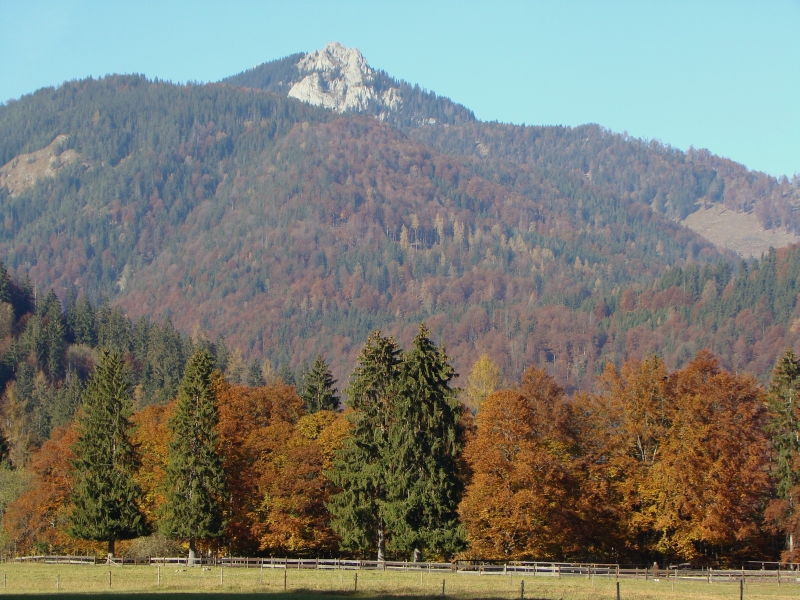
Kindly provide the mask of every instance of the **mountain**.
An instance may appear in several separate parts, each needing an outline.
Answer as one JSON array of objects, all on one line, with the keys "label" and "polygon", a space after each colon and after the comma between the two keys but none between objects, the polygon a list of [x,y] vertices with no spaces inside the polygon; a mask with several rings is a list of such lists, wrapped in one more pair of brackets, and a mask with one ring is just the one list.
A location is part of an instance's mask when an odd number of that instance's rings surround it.
[{"label": "mountain", "polygon": [[780,181],[704,151],[684,151],[596,127],[525,127],[477,121],[467,108],[371,69],[358,51],[330,43],[325,49],[270,62],[215,84],[181,86],[137,76],[113,76],[43,89],[0,107],[0,257],[17,281],[29,280],[40,296],[51,287],[62,298],[84,294],[97,303],[107,300],[135,319],[144,315],[158,322],[167,316],[182,332],[222,336],[246,357],[298,369],[323,352],[342,383],[369,331],[379,327],[408,343],[421,319],[444,341],[461,374],[485,351],[502,367],[508,381],[514,381],[526,365],[544,365],[569,390],[586,387],[605,364],[656,350],[676,369],[704,345],[712,345],[724,366],[766,375],[776,354],[800,335],[795,269],[797,250],[789,249],[744,264],[735,252],[714,244],[683,224],[707,205],[745,216],[770,232],[781,226],[787,236],[798,230],[798,182]]},{"label": "mountain", "polygon": [[371,67],[358,49],[345,47],[337,42],[330,42],[325,48],[306,54],[296,54],[257,66],[252,69],[222,80],[225,84],[267,90],[342,114],[359,114],[370,115],[401,128],[440,124],[455,124],[475,121],[474,114],[465,107],[433,93],[392,78],[384,72],[375,70]]},{"label": "mountain", "polygon": [[[537,141],[536,128],[528,129],[501,126],[495,123],[481,123],[463,106],[393,79],[383,72],[373,70],[359,51],[332,41],[323,49],[306,54],[301,53],[261,65],[222,81],[229,84],[268,90],[341,113],[372,115],[410,132],[413,136],[443,152],[490,158],[501,158],[523,163],[532,158],[548,160],[547,136]],[[793,185],[784,179],[779,182],[763,173],[751,172],[735,162],[712,155],[706,151],[689,150],[694,163],[704,166],[707,195],[692,194],[670,199],[655,186],[645,193],[654,208],[702,235],[718,247],[728,249],[744,256],[759,256],[772,248],[800,242],[800,197],[796,180]],[[615,157],[615,169],[609,173],[597,159],[594,166],[586,162],[601,152],[610,152],[610,148],[585,149],[578,145],[572,159],[583,168],[587,177],[616,178],[633,163],[621,164]],[[628,140],[633,142],[621,153],[630,161],[641,163],[640,158],[630,157],[640,140]],[[679,152],[673,155],[680,161],[685,153]],[[427,125],[445,125],[457,127],[424,127]],[[654,149],[671,150],[651,143]],[[620,144],[612,150],[618,153]]]}]

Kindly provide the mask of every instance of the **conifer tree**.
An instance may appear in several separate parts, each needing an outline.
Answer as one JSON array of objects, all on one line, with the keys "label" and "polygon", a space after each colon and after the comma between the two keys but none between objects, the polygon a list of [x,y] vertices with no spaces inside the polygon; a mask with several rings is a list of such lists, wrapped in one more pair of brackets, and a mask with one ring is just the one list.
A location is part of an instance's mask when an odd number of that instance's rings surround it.
[{"label": "conifer tree", "polygon": [[82,344],[90,346],[94,346],[96,342],[96,319],[95,310],[84,294],[81,294],[78,299],[74,307],[69,311],[67,319],[69,328],[73,339],[76,344]]},{"label": "conifer tree", "polygon": [[398,403],[389,433],[390,456],[392,463],[387,473],[387,520],[393,535],[392,544],[400,550],[413,551],[415,560],[419,560],[421,551],[426,550],[445,555],[451,555],[465,548],[465,534],[458,522],[457,509],[462,489],[458,476],[458,460],[462,447],[458,425],[462,407],[456,397],[458,390],[450,387],[455,373],[445,352],[431,341],[429,329],[422,324],[410,350],[403,354],[398,381]]},{"label": "conifer tree", "polygon": [[0,468],[9,464],[10,449],[10,445],[8,440],[4,433],[0,430]]},{"label": "conifer tree", "polygon": [[53,293],[53,301],[48,304],[45,315],[44,335],[46,359],[44,365],[51,382],[60,379],[64,376],[66,345],[66,330],[59,301]]},{"label": "conifer tree", "polygon": [[217,399],[212,387],[211,377],[214,361],[209,351],[201,348],[196,351],[187,364],[185,374],[179,388],[177,406],[169,425],[172,438],[169,445],[166,484],[166,501],[163,511],[161,525],[162,530],[167,536],[188,541],[190,561],[194,561],[196,554],[196,540],[208,540],[223,535],[226,526],[223,509],[227,493],[221,458],[218,452],[218,436],[216,430],[218,420]]},{"label": "conifer tree", "polygon": [[800,512],[797,505],[800,480],[800,441],[797,436],[800,431],[800,359],[789,347],[774,368],[768,396],[770,419],[767,428],[774,455],[775,463],[773,478],[778,501],[772,504],[768,512],[773,522],[786,533],[786,548],[791,560],[794,560],[796,531],[800,522]]},{"label": "conifer tree", "polygon": [[333,411],[337,409],[339,400],[333,377],[322,355],[317,355],[311,369],[305,374],[301,396],[306,408],[306,412],[310,414],[325,410]]},{"label": "conifer tree", "polygon": [[253,359],[248,371],[247,382],[248,387],[262,387],[267,384],[263,376],[261,367],[257,359]]},{"label": "conifer tree", "polygon": [[7,270],[4,264],[0,260],[0,302],[11,302],[10,278],[8,274]]},{"label": "conifer tree", "polygon": [[296,386],[297,382],[294,373],[287,362],[280,365],[278,370],[277,377],[287,385]]},{"label": "conifer tree", "polygon": [[341,491],[333,496],[327,506],[332,516],[331,526],[342,539],[341,547],[349,550],[376,551],[378,561],[384,561],[387,537],[385,505],[387,495],[386,474],[389,429],[394,415],[400,351],[393,338],[381,336],[380,331],[376,331],[369,338],[360,353],[346,393],[348,407],[353,409],[347,416],[352,424],[351,434],[338,454],[332,470],[328,475],[332,481]]},{"label": "conifer tree", "polygon": [[129,374],[119,353],[105,351],[90,381],[84,399],[82,416],[79,423],[79,437],[73,449],[76,457],[73,463],[76,480],[72,498],[73,508],[71,534],[81,539],[107,541],[109,560],[113,557],[115,540],[134,538],[145,534],[147,529],[145,518],[137,504],[141,492],[133,477],[139,462],[138,452],[129,439],[131,407]]}]

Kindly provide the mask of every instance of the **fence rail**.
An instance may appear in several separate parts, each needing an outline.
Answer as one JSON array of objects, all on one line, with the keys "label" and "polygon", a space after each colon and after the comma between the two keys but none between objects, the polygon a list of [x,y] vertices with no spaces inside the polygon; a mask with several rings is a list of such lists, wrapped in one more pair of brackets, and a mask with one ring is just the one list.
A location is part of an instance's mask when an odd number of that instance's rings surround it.
[{"label": "fence rail", "polygon": [[[624,579],[683,580],[720,581],[739,581],[790,583],[800,582],[800,565],[792,564],[783,566],[776,563],[764,563],[760,569],[673,569],[649,567],[622,567],[616,564],[540,562],[522,562],[492,563],[457,561],[452,563],[431,562],[379,561],[344,559],[217,557],[199,557],[191,564],[197,566],[214,566],[228,568],[283,569],[362,570],[445,572],[483,576],[510,575],[530,577],[594,577]],[[37,555],[15,558],[14,562],[29,563],[93,565],[109,563],[105,557],[66,555]],[[164,565],[186,566],[190,564],[187,557],[135,557],[122,556],[113,558],[112,563],[117,566]],[[776,568],[765,568],[768,564]]]}]

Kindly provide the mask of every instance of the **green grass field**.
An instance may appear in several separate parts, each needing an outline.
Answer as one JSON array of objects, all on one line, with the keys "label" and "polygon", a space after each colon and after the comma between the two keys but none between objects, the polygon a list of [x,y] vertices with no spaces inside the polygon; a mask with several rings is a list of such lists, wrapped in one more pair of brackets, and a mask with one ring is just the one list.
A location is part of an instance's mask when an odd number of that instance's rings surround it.
[{"label": "green grass field", "polygon": [[[150,596],[184,598],[191,594],[192,598],[208,599],[236,594],[241,598],[253,598],[271,594],[275,600],[286,598],[297,600],[327,597],[386,598],[398,597],[441,598],[444,579],[446,597],[456,599],[494,598],[512,600],[520,598],[521,584],[524,579],[525,599],[612,600],[616,597],[615,579],[571,577],[524,577],[503,575],[479,576],[475,574],[423,574],[407,572],[287,570],[284,591],[284,569],[224,569],[221,583],[219,569],[160,567],[160,586],[157,566],[119,567],[68,565],[23,565],[5,563],[0,568],[0,596],[11,597],[33,594],[55,594],[66,597],[90,596],[94,598],[114,595],[115,600],[131,597],[141,600]],[[666,581],[620,580],[621,596],[624,600],[641,599],[739,599],[739,582],[676,581]],[[746,584],[745,599],[800,598],[800,583],[753,583]],[[358,577],[358,590],[354,591],[356,573]]]}]

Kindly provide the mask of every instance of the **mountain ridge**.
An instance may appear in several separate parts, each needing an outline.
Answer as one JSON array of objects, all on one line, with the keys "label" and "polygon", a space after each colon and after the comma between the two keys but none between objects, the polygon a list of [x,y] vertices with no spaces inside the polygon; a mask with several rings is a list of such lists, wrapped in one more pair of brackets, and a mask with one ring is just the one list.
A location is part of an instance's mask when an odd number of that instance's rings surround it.
[{"label": "mountain ridge", "polygon": [[[291,99],[285,77],[307,54],[296,54],[217,84],[179,86],[131,75],[89,79],[39,91],[0,108],[0,160],[9,164],[22,155],[48,147],[59,134],[68,136],[59,146],[82,157],[15,195],[0,187],[0,254],[14,276],[65,296],[85,292],[95,303],[108,298],[132,316],[171,317],[183,332],[205,330],[211,339],[222,333],[245,357],[298,368],[320,352],[329,353],[336,378],[344,380],[368,331],[379,327],[406,342],[420,320],[427,320],[438,339],[445,340],[461,373],[483,352],[489,352],[512,380],[527,365],[546,366],[568,390],[581,389],[605,364],[650,351],[663,352],[672,368],[681,366],[701,338],[722,347],[744,334],[721,321],[719,339],[706,337],[691,312],[721,296],[730,279],[708,275],[703,269],[739,264],[736,255],[716,247],[678,222],[703,202],[728,203],[791,226],[796,187],[699,150],[687,152],[610,132],[598,126],[526,127],[481,122],[451,102],[403,83],[420,105],[404,100],[394,118],[381,120],[378,106],[338,113]],[[765,327],[746,328],[751,344],[764,343],[760,356],[742,360],[723,349],[722,364],[763,373],[763,362],[796,338],[794,299],[791,306],[761,317]],[[659,281],[676,267],[695,274],[688,291],[661,290]],[[759,311],[751,292],[740,309],[723,306],[729,321],[742,311]],[[452,122],[423,122],[421,109],[441,110]],[[675,324],[676,314],[696,330],[691,340]],[[793,278],[780,294],[793,294]]]}]

